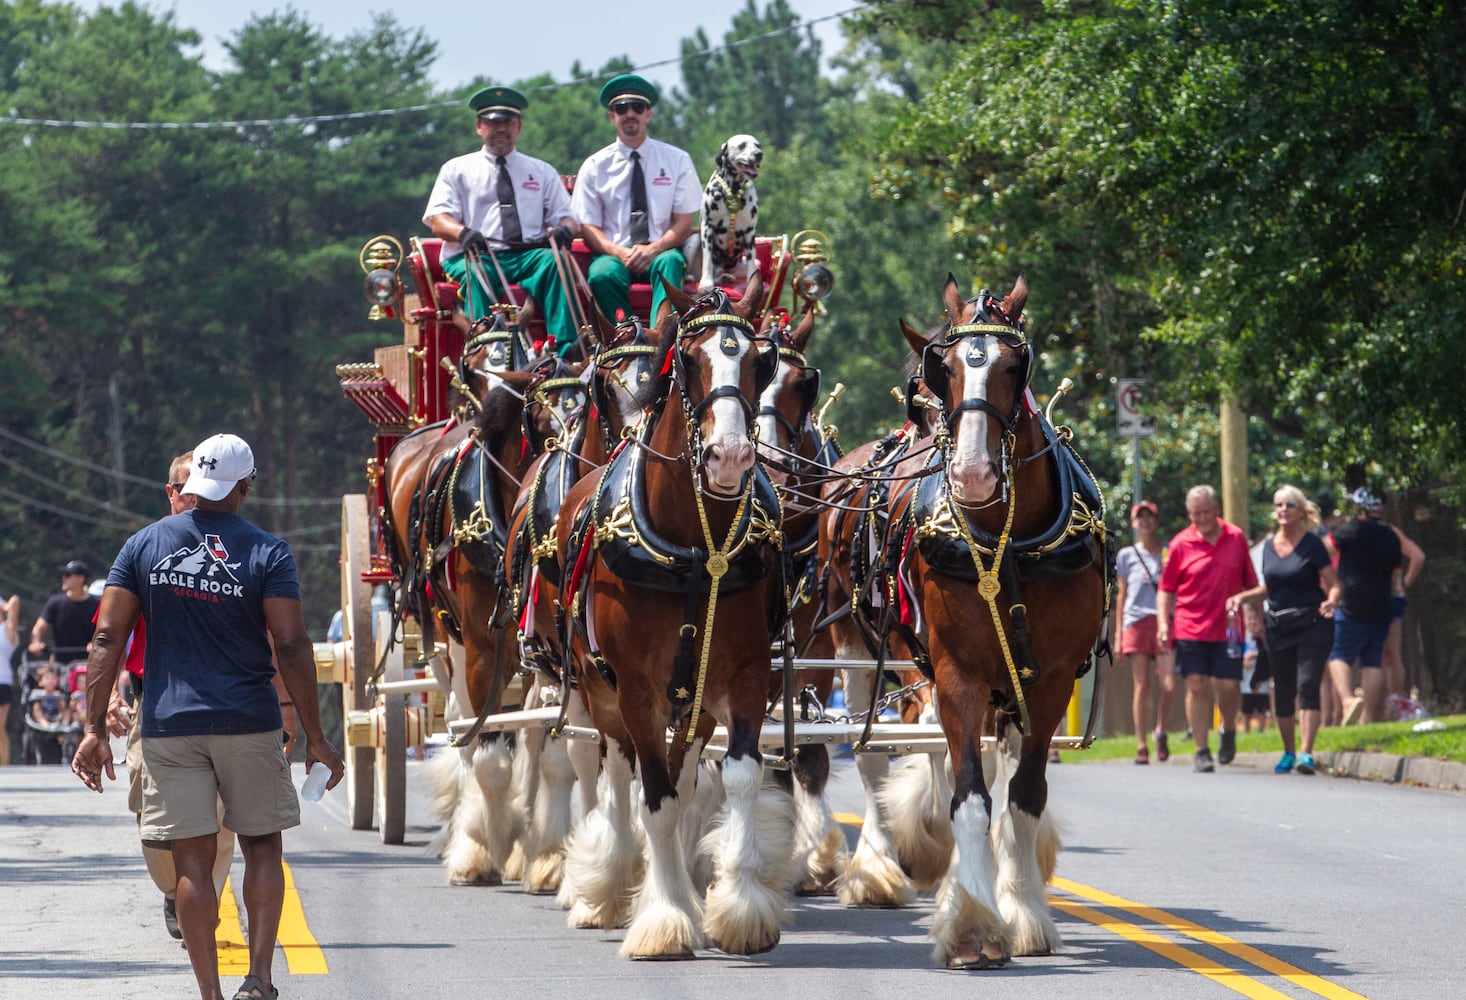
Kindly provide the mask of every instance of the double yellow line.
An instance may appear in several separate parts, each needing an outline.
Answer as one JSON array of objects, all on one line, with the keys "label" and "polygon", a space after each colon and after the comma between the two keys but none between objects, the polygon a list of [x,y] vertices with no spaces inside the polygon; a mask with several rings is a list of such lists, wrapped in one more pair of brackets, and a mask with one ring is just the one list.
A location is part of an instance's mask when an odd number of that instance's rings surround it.
[{"label": "double yellow line", "polygon": [[[329,970],[323,953],[309,929],[289,865],[282,861],[285,881],[284,903],[277,941],[284,951],[289,971],[292,975],[327,974]],[[249,952],[231,882],[227,878],[220,901],[220,924],[216,934],[220,976],[246,975],[249,971]]]},{"label": "double yellow line", "polygon": [[[1368,1000],[1363,996],[1284,962],[1258,949],[1182,917],[1055,876],[1053,887],[1108,908],[1125,912],[1199,942],[1329,1000]],[[1196,951],[1178,944],[1144,927],[1062,897],[1051,895],[1048,900],[1055,909],[1098,926],[1254,1000],[1290,1000],[1289,996],[1240,971],[1221,964]]]},{"label": "double yellow line", "polygon": [[[1280,960],[1260,950],[1186,919],[1070,880],[1054,877],[1053,888],[1105,907],[1130,914],[1206,945],[1328,1000],[1369,1000],[1363,996]],[[1220,964],[1194,950],[1178,944],[1145,927],[1060,896],[1049,895],[1049,905],[1069,916],[1086,921],[1139,945],[1177,964],[1254,1000],[1291,1000],[1290,996],[1240,971]],[[860,828],[864,817],[848,813],[835,813],[834,818],[843,825]]]}]

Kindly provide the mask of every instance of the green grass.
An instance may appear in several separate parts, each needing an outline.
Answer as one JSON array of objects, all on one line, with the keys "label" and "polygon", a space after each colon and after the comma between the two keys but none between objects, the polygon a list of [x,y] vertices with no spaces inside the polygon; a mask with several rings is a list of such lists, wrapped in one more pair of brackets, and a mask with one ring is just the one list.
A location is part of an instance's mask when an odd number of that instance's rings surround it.
[{"label": "green grass", "polygon": [[[1325,728],[1319,732],[1315,745],[1316,752],[1357,751],[1380,752],[1403,756],[1432,758],[1466,763],[1466,714],[1441,717],[1445,730],[1422,733],[1411,732],[1415,721],[1408,721]],[[1083,762],[1134,758],[1136,739],[1131,735],[1098,739],[1088,750],[1063,751],[1060,758],[1065,762]],[[1274,726],[1264,732],[1239,734],[1237,748],[1239,752],[1279,752],[1282,744]],[[1171,733],[1170,750],[1175,755],[1189,755],[1194,752],[1191,743],[1184,738],[1184,733]],[[1215,753],[1216,741],[1213,736],[1212,746]],[[1152,757],[1155,752],[1152,740]]]}]

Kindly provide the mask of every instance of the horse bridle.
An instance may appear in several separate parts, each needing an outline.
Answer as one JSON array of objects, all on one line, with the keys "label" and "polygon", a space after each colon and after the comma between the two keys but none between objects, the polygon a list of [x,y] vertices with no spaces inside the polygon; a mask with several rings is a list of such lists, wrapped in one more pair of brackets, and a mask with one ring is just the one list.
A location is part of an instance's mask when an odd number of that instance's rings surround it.
[{"label": "horse bridle", "polygon": [[[923,352],[921,370],[923,379],[935,395],[948,431],[954,431],[955,422],[962,413],[973,411],[983,412],[996,420],[1006,437],[1023,411],[1024,397],[1032,375],[1032,349],[1021,328],[1000,324],[978,322],[949,326],[941,342],[929,343]],[[984,399],[962,399],[949,412],[944,403],[946,375],[936,376],[935,371],[944,370],[946,353],[961,341],[975,335],[999,337],[1010,347],[1021,351],[1025,370],[1012,409],[1006,414]],[[978,369],[988,364],[988,354],[982,341],[970,341],[963,361],[968,368]]]},{"label": "horse bridle", "polygon": [[819,392],[820,370],[809,365],[804,354],[790,347],[779,346],[777,357],[787,363],[789,367],[798,369],[803,373],[800,380],[801,404],[797,423],[792,423],[774,406],[765,403],[758,408],[756,418],[771,416],[790,436],[789,452],[798,450]]},{"label": "horse bridle", "polygon": [[[1014,444],[1014,426],[1022,414],[1028,387],[1032,377],[1032,348],[1023,331],[1021,320],[1015,324],[1008,318],[999,301],[986,288],[967,303],[975,306],[975,322],[948,326],[940,341],[929,343],[923,351],[920,369],[922,378],[933,394],[946,433],[940,436],[939,444],[945,454],[949,452],[957,421],[964,412],[981,412],[995,420],[1000,428],[1000,475],[1003,499],[1008,495]],[[945,401],[948,380],[945,370],[945,354],[965,339],[979,337],[996,336],[1008,346],[1021,352],[1023,371],[1011,411],[1005,413],[984,399],[962,399],[948,412]],[[969,340],[964,364],[976,370],[990,363],[983,340]],[[995,310],[1004,323],[989,322],[989,310]],[[915,390],[909,386],[908,395]]]}]

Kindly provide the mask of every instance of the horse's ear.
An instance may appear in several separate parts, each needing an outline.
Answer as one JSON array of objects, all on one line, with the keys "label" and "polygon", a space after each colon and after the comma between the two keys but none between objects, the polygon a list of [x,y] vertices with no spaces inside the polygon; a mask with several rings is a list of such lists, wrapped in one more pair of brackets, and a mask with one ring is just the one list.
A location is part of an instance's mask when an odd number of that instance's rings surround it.
[{"label": "horse's ear", "polygon": [[[670,302],[674,310],[679,313],[684,313],[691,307],[693,300],[681,289],[667,281],[665,277],[659,277],[663,287],[666,301]],[[657,317],[657,321],[659,328],[661,323],[661,317]]]},{"label": "horse's ear", "polygon": [[949,272],[942,290],[942,296],[949,323],[953,325],[961,324],[965,319],[965,302],[962,297],[959,285],[954,275]]},{"label": "horse's ear", "polygon": [[805,349],[814,327],[814,310],[811,308],[805,311],[792,333],[787,336],[793,349],[802,353]]},{"label": "horse's ear", "polygon": [[590,310],[591,324],[596,332],[598,341],[603,345],[611,343],[616,337],[616,326],[601,311],[598,305],[593,303]]},{"label": "horse's ear", "polygon": [[902,319],[899,322],[903,335],[914,352],[920,357],[930,342],[926,336],[912,327]]},{"label": "horse's ear", "polygon": [[762,311],[764,295],[764,291],[761,273],[755,268],[748,279],[741,301],[734,308],[734,313],[751,322]]},{"label": "horse's ear", "polygon": [[1020,272],[1012,290],[1005,299],[1003,304],[1004,310],[1013,324],[1018,323],[1028,296],[1028,288],[1025,274]]}]

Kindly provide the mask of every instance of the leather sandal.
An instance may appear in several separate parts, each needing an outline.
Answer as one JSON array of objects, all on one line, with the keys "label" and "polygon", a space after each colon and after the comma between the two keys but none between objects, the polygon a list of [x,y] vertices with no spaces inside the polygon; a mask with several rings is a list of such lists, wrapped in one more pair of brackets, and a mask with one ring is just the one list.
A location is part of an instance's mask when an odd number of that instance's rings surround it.
[{"label": "leather sandal", "polygon": [[233,996],[232,1000],[278,1000],[279,994],[278,989],[272,986],[267,986],[256,976],[250,975],[245,977],[240,987]]}]

